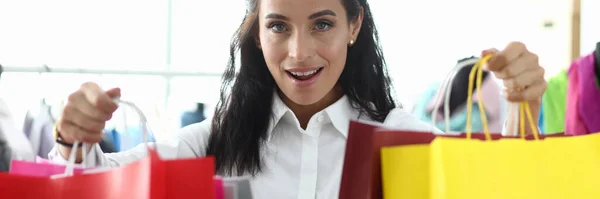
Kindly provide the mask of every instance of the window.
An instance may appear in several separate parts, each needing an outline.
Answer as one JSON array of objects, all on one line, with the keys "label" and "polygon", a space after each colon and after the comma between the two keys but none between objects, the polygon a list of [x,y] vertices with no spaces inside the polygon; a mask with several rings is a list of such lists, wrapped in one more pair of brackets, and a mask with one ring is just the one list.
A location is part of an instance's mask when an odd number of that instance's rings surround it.
[{"label": "window", "polygon": [[197,103],[205,103],[205,109],[204,114],[208,117],[212,116],[215,107],[219,99],[220,95],[221,78],[217,76],[213,77],[181,77],[173,78],[171,85],[171,92],[168,103],[169,110],[173,111],[172,113],[180,116],[181,112],[195,109]]},{"label": "window", "polygon": [[40,106],[43,99],[47,104],[55,106],[60,106],[61,101],[65,100],[69,94],[77,89],[81,83],[95,79],[99,76],[95,75],[69,74],[55,74],[17,73],[7,73],[2,75],[0,82],[0,98],[6,102],[11,110],[13,117],[17,127],[21,127],[27,111],[36,111]]},{"label": "window", "polygon": [[581,51],[580,51],[582,55],[588,54],[596,49],[596,43],[600,42],[600,26],[598,26],[598,19],[600,19],[600,14],[597,10],[600,6],[600,1],[594,0],[581,0]]},{"label": "window", "polygon": [[124,1],[116,0],[94,1],[60,0],[49,1],[37,0],[20,0],[18,1],[1,1],[0,6],[0,26],[2,30],[0,38],[0,60],[2,64],[15,66],[30,65],[39,66],[47,63],[50,67],[68,68],[102,68],[137,70],[162,69],[166,66],[167,12],[167,0],[130,0]]},{"label": "window", "polygon": [[[495,47],[501,50],[509,41],[528,41],[531,37],[525,34],[534,24],[533,20],[523,20],[522,16],[529,13],[531,6],[519,0],[505,1],[501,4],[495,2],[476,0],[445,1],[439,0],[415,1],[396,1],[392,3],[382,0],[372,0],[370,3],[376,24],[379,30],[383,50],[398,97],[405,107],[410,109],[419,95],[434,81],[441,81],[454,66],[459,59],[471,56],[479,56],[481,50]],[[496,5],[494,9],[488,9],[490,4]],[[509,9],[511,14],[504,14]]]},{"label": "window", "polygon": [[[178,129],[180,112],[192,109],[198,101],[206,104],[205,115],[210,116],[219,96],[220,76],[228,61],[230,40],[245,14],[244,0],[199,1],[195,0],[116,0],[94,1],[62,0],[5,0],[0,3],[0,64],[7,66],[32,67],[47,64],[51,67],[68,68],[129,70],[162,70],[169,66],[169,70],[210,73],[216,75],[204,77],[175,77],[170,80],[157,76],[57,74],[9,73],[3,74],[0,83],[1,94],[17,113],[24,113],[26,109],[37,104],[43,98],[55,101],[63,99],[84,81],[97,81],[105,87],[118,86],[123,88],[123,98],[138,103],[146,111],[155,115],[153,120],[171,132]],[[381,43],[398,98],[406,108],[411,108],[417,98],[431,82],[442,80],[459,59],[479,54],[481,50],[494,47],[502,50],[509,41],[524,41],[532,51],[539,53],[544,66],[550,71],[565,67],[569,56],[565,17],[569,17],[569,8],[564,1],[510,0],[500,3],[490,0],[463,0],[449,1],[439,0],[405,1],[369,0],[380,35]],[[582,53],[591,51],[600,40],[597,26],[593,26],[595,0],[582,0]],[[555,29],[540,28],[545,19],[556,19]]]},{"label": "window", "polygon": [[191,71],[215,73],[222,73],[228,61],[229,55],[229,45],[232,37],[235,31],[241,23],[245,13],[245,6],[244,1],[234,0],[229,0],[211,1],[209,5],[206,1],[190,0],[173,0],[172,11],[172,30],[171,45],[172,43],[171,59],[172,69],[180,71]]}]

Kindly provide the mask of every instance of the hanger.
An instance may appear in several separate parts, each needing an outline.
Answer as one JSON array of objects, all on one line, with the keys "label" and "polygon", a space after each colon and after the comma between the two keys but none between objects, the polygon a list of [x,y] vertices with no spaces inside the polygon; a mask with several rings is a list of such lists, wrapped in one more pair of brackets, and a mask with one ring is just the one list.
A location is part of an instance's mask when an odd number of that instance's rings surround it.
[{"label": "hanger", "polygon": [[46,97],[43,97],[40,104],[40,111],[43,111],[47,113],[50,119],[53,123],[56,122],[57,117],[56,119],[55,115],[52,110],[54,106],[48,103],[48,101]]},{"label": "hanger", "polygon": [[599,81],[600,81],[600,43],[599,41],[596,45],[596,48],[594,53],[595,63],[595,72],[596,80]]},{"label": "hanger", "polygon": [[[452,115],[458,107],[465,104],[467,99],[468,89],[469,75],[471,71],[475,64],[471,64],[467,66],[460,69],[457,73],[452,83],[451,82],[452,89],[450,95],[450,100],[449,105],[450,111],[450,115]],[[473,56],[472,57],[464,58],[457,62],[460,63],[472,59],[478,59]],[[484,71],[483,76],[483,81],[487,77],[489,72]],[[476,88],[474,86],[473,90],[474,92]]]}]

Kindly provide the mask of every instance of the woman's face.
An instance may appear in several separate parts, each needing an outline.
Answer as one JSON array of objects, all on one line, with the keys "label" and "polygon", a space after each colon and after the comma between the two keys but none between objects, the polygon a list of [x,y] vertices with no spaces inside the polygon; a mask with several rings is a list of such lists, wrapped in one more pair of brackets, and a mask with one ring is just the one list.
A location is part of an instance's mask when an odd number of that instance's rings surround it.
[{"label": "woman's face", "polygon": [[269,70],[280,89],[287,98],[299,105],[310,105],[318,102],[327,96],[337,95],[332,91],[345,66],[348,45],[351,40],[356,40],[362,17],[349,24],[346,15],[346,11],[340,0],[260,0],[258,17],[259,33],[258,39],[259,46],[262,50]]}]

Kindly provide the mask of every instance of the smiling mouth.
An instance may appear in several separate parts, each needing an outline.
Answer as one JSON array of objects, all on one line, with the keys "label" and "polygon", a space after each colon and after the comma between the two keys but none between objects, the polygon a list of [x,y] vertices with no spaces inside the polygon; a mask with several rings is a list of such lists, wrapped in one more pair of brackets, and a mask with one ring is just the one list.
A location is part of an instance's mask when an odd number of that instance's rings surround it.
[{"label": "smiling mouth", "polygon": [[302,81],[308,80],[314,77],[320,73],[324,67],[320,67],[319,69],[311,70],[313,71],[301,72],[294,72],[286,71],[287,73],[295,79]]}]

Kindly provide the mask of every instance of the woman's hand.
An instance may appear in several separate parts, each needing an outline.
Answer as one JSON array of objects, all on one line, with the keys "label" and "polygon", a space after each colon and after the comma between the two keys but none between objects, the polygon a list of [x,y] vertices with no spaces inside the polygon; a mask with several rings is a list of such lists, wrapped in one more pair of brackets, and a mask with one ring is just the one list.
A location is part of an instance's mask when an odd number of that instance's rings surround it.
[{"label": "woman's hand", "polygon": [[[70,95],[61,115],[60,119],[57,120],[56,129],[61,139],[67,143],[74,143],[75,140],[88,143],[96,143],[101,141],[106,121],[110,120],[113,113],[117,110],[118,106],[111,99],[115,97],[120,97],[120,88],[114,88],[104,92],[97,84],[89,82],[81,85],[80,89]],[[60,152],[63,157],[67,157],[71,150],[67,147],[60,145]],[[80,159],[79,153],[77,158]]]},{"label": "woman's hand", "polygon": [[513,42],[500,52],[494,49],[484,51],[481,57],[494,53],[494,57],[488,61],[486,68],[494,73],[496,77],[502,80],[505,88],[504,95],[508,101],[517,102],[528,101],[533,115],[534,122],[537,123],[541,106],[541,99],[547,87],[547,83],[544,77],[545,70],[539,64],[537,55],[528,51],[525,45],[520,42]]}]

